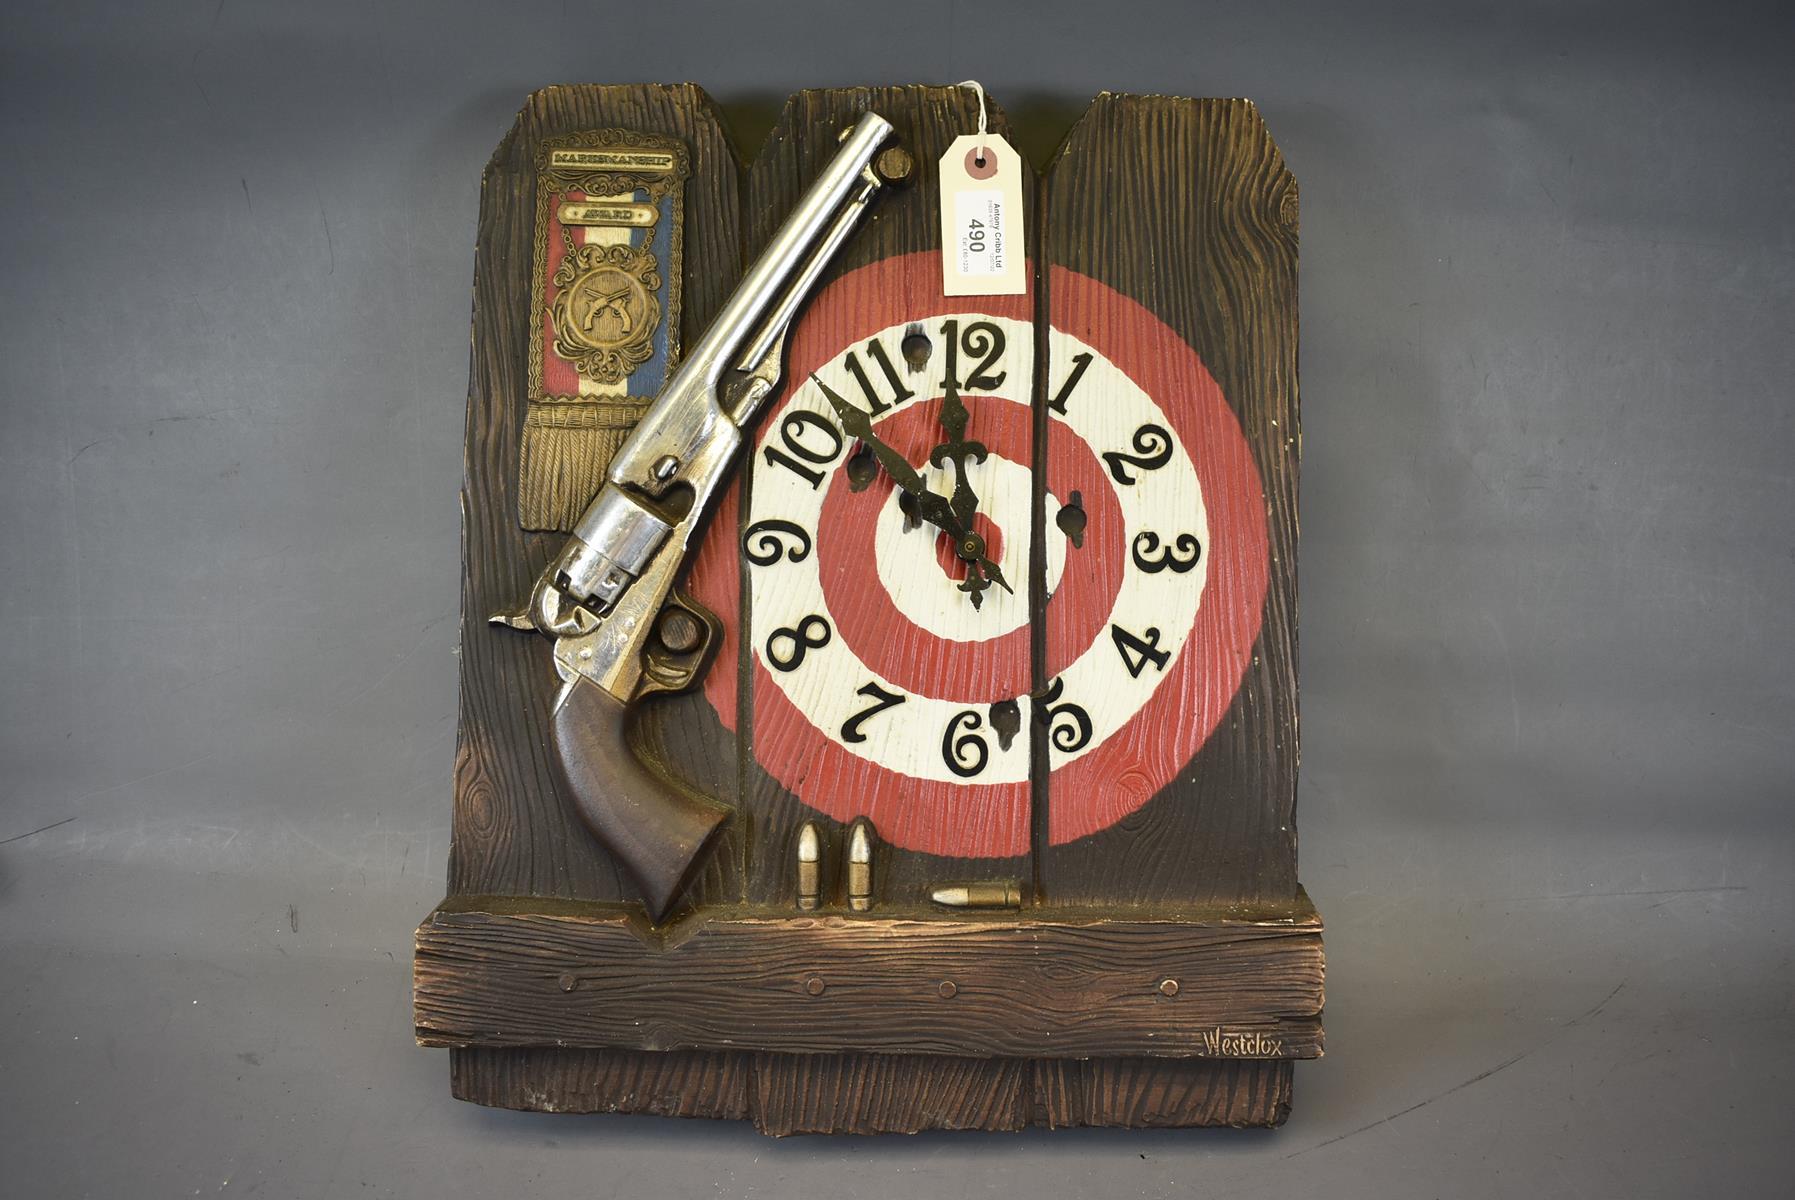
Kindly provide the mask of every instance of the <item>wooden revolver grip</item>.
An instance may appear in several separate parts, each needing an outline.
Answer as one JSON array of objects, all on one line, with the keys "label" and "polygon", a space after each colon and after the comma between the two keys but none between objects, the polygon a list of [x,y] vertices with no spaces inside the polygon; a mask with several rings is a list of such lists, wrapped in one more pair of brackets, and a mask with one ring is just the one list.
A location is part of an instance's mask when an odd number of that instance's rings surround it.
[{"label": "wooden revolver grip", "polygon": [[728,808],[673,783],[641,762],[630,745],[627,734],[628,705],[590,679],[576,675],[552,713],[552,742],[563,781],[581,819],[639,885],[650,916],[658,924],[683,892],[730,813]]}]

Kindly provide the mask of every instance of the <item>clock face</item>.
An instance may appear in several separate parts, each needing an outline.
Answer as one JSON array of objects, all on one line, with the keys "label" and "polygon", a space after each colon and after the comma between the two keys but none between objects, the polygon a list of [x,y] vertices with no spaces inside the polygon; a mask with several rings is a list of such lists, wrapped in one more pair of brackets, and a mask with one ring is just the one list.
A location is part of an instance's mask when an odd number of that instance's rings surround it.
[{"label": "clock face", "polygon": [[[1032,389],[1036,362],[1034,297],[941,298],[938,256],[928,253],[885,260],[846,275],[817,296],[795,331],[785,385],[753,431],[745,513],[732,492],[696,560],[688,587],[726,621],[725,663],[748,643],[756,761],[806,804],[840,821],[866,814],[890,845],[958,857],[1013,856],[1030,848],[1031,722],[1046,729],[1050,838],[1057,844],[1105,829],[1137,809],[1180,773],[1229,708],[1257,635],[1267,576],[1264,502],[1245,440],[1221,393],[1192,350],[1141,306],[1083,276],[1055,271],[1043,440],[1038,444]],[[738,724],[737,673],[712,669],[705,689],[726,727]],[[746,574],[747,612],[742,614],[735,557]],[[1031,665],[1038,645],[1046,667],[1039,689]],[[1038,544],[1031,531],[1037,488],[1042,509]],[[1037,571],[1045,603],[1030,602]]]}]

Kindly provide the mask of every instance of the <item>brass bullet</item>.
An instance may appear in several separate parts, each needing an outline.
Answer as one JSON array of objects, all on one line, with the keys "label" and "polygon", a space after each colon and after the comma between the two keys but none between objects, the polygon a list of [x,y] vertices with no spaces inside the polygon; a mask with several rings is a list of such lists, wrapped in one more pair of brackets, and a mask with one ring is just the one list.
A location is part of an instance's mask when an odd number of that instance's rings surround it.
[{"label": "brass bullet", "polygon": [[799,830],[796,849],[797,873],[797,903],[800,910],[813,910],[818,907],[820,894],[820,839],[816,824],[807,821]]},{"label": "brass bullet", "polygon": [[851,910],[865,912],[872,907],[872,826],[870,821],[863,817],[856,820],[851,828],[848,852],[847,873],[848,904]]},{"label": "brass bullet", "polygon": [[1021,905],[1021,891],[1019,883],[1013,879],[990,881],[974,881],[938,887],[931,894],[931,900],[938,905],[957,908],[1015,908]]}]

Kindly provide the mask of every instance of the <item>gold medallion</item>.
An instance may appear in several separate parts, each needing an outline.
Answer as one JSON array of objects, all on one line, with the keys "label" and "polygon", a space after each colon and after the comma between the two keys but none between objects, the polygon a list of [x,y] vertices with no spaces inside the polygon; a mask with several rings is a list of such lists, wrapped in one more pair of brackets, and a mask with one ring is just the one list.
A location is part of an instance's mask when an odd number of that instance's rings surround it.
[{"label": "gold medallion", "polygon": [[656,297],[662,282],[654,255],[643,248],[627,245],[577,245],[567,238],[567,252],[553,277],[557,290],[551,309],[555,353],[573,364],[581,375],[602,383],[618,383],[654,354],[653,337],[660,320],[660,305]]},{"label": "gold medallion", "polygon": [[570,531],[603,481],[610,460],[680,356],[684,191],[691,169],[690,151],[679,139],[657,132],[611,128],[553,135],[538,145],[529,350],[529,390],[519,449],[518,519],[524,529]]}]

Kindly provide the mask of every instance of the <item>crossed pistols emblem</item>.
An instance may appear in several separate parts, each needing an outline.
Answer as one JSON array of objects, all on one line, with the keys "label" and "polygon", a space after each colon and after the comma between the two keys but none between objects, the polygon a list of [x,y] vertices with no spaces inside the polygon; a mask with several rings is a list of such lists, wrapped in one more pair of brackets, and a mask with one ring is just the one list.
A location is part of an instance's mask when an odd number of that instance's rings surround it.
[{"label": "crossed pistols emblem", "polygon": [[618,383],[653,355],[653,335],[660,319],[660,306],[655,294],[662,284],[655,256],[644,248],[627,245],[577,245],[563,231],[567,250],[552,280],[558,290],[551,308],[555,353],[572,363],[581,375],[602,383]]}]

